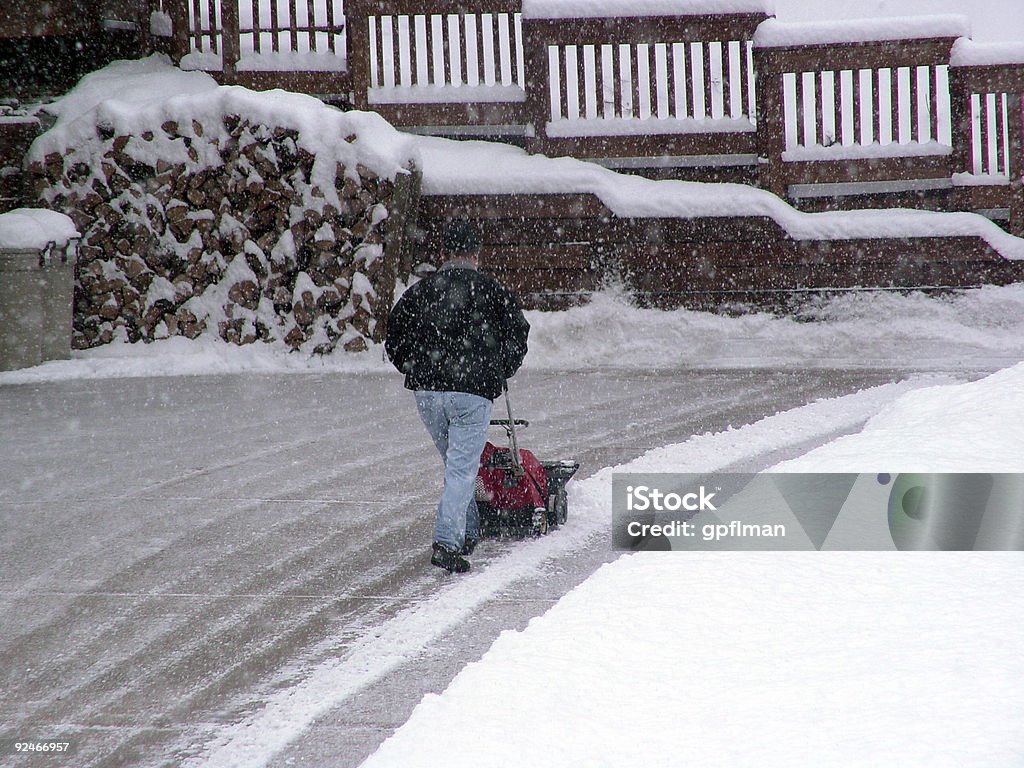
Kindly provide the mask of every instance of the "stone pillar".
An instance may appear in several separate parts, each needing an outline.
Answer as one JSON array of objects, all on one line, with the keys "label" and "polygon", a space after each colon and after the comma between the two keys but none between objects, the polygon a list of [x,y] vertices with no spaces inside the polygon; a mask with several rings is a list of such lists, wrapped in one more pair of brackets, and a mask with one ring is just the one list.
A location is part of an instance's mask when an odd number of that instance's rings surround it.
[{"label": "stone pillar", "polygon": [[70,357],[71,343],[75,247],[72,243],[67,248],[29,249],[0,249],[0,370],[10,370],[33,366],[45,361]]}]

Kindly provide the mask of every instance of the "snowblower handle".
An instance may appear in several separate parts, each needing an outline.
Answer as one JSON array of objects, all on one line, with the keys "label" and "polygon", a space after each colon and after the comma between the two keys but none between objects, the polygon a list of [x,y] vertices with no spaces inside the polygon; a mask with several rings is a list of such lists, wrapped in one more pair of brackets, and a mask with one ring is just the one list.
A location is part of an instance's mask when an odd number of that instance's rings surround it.
[{"label": "snowblower handle", "polygon": [[503,380],[503,391],[508,417],[508,425],[505,427],[508,432],[511,445],[510,444],[513,465],[512,472],[514,477],[519,478],[525,476],[525,471],[522,465],[515,432],[516,421],[513,417],[507,384],[507,380]]}]

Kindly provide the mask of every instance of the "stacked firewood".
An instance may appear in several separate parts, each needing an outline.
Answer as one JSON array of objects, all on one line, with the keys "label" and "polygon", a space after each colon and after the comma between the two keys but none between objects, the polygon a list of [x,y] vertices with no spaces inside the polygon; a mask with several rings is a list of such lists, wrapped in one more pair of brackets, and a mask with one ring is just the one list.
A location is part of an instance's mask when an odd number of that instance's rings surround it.
[{"label": "stacked firewood", "polygon": [[133,341],[215,333],[227,341],[244,344],[262,340],[281,340],[291,348],[323,353],[338,347],[361,351],[375,335],[378,298],[394,288],[382,285],[384,232],[396,185],[361,164],[330,159],[326,175],[323,162],[302,146],[298,131],[231,114],[219,117],[217,124],[167,122],[130,135],[116,135],[112,128],[97,124],[97,140],[46,155],[28,166],[40,201],[70,216],[83,234],[76,276],[73,344],[82,349],[125,337]]}]

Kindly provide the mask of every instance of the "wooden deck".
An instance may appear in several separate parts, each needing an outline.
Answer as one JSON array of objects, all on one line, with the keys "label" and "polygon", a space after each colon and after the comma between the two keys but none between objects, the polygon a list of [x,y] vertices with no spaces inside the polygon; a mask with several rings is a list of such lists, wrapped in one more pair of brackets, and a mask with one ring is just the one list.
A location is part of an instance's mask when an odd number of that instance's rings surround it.
[{"label": "wooden deck", "polygon": [[[1024,64],[962,55],[965,39],[955,25],[925,36],[870,40],[821,39],[799,46],[768,40],[761,32],[776,21],[761,13],[568,19],[524,17],[520,0],[482,0],[469,6],[434,0],[221,0],[162,0],[172,36],[146,30],[143,43],[169,51],[183,68],[207,70],[222,82],[311,93],[339,106],[374,110],[409,132],[515,142],[532,152],[585,158],[617,170],[657,178],[739,182],[761,187],[805,211],[908,207],[983,213],[1013,234],[1024,236]],[[419,215],[427,254],[444,218],[456,212],[479,219],[486,235],[486,266],[538,302],[578,301],[614,273],[655,304],[772,296],[784,291],[963,286],[1020,279],[1020,271],[980,240],[949,238],[889,240],[794,241],[769,219],[619,219],[590,195],[423,199]]]},{"label": "wooden deck", "polygon": [[934,237],[838,240],[794,240],[770,217],[660,218],[618,218],[594,195],[561,194],[557,195],[429,195],[420,199],[419,224],[425,238],[416,254],[417,261],[437,254],[444,221],[455,216],[476,220],[483,234],[482,268],[515,289],[530,307],[559,307],[581,303],[609,280],[619,280],[644,305],[663,307],[715,308],[736,302],[775,306],[791,302],[795,294],[830,293],[866,288],[892,290],[943,290],[988,284],[1006,284],[1024,279],[1024,262],[1008,261],[979,237]]}]

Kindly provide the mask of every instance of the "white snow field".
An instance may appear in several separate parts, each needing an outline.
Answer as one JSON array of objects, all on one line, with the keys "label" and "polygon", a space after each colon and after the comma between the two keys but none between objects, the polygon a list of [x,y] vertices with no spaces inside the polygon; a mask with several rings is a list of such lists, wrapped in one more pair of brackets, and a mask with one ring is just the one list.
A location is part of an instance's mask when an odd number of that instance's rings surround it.
[{"label": "white snow field", "polygon": [[[363,764],[365,768],[436,766],[457,754],[459,763],[476,766],[807,766],[967,766],[1008,768],[1024,764],[1024,647],[1018,625],[1024,610],[1024,557],[1018,552],[918,553],[656,553],[627,554],[603,568],[521,632],[504,632],[480,661],[466,666],[442,695],[426,695],[408,721]],[[975,383],[923,388],[901,395],[855,435],[843,438],[779,467],[795,471],[869,471],[896,467],[918,471],[1021,471],[1024,467],[1023,363]],[[841,410],[854,396],[793,411],[730,433],[702,437],[650,453],[620,471],[704,471],[725,440],[752,447],[768,425],[777,440],[783,419],[797,424],[814,410]],[[592,523],[611,513],[609,469],[575,486],[570,503]]]}]

